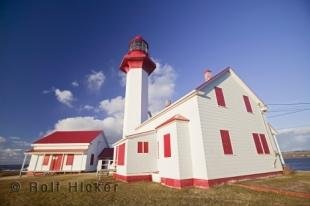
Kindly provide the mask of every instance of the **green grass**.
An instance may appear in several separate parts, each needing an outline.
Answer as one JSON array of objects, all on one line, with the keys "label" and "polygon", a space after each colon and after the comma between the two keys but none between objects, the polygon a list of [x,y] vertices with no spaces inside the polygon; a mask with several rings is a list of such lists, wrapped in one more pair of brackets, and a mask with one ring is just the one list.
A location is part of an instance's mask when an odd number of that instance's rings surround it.
[{"label": "green grass", "polygon": [[296,172],[294,173],[289,175],[274,177],[269,178],[265,179],[260,179],[245,181],[242,182],[242,184],[252,185],[256,185],[269,186],[269,187],[281,189],[291,191],[307,193],[310,193],[310,173],[308,172]]},{"label": "green grass", "polygon": [[[310,200],[308,199],[290,197],[271,193],[257,192],[249,190],[232,185],[228,185],[218,186],[207,190],[194,188],[180,189],[182,190],[168,188],[156,183],[147,182],[129,183],[124,183],[115,181],[110,177],[105,177],[103,182],[110,182],[113,184],[118,184],[116,192],[112,191],[108,192],[68,192],[68,182],[74,182],[93,183],[97,181],[95,174],[70,174],[66,175],[47,176],[33,177],[4,177],[0,178],[0,205],[15,205],[19,206],[26,205],[113,205],[124,205],[128,206],[133,205],[205,205],[260,205],[264,206],[271,205],[310,205]],[[29,192],[29,182],[36,181],[41,184],[53,182],[59,182],[61,186],[59,192]],[[22,186],[20,192],[10,192],[10,185],[17,180]],[[307,182],[310,177],[310,172],[305,175],[295,176],[299,179],[305,178]],[[272,181],[276,183],[276,179],[268,179],[264,180],[271,184]],[[294,175],[290,181],[294,185]]]}]

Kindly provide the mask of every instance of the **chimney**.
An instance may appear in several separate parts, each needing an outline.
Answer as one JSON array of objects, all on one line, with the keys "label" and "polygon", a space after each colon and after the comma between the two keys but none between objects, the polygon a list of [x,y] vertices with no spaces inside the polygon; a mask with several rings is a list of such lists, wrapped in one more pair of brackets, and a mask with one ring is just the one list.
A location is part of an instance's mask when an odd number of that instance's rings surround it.
[{"label": "chimney", "polygon": [[211,79],[212,77],[212,71],[210,69],[206,69],[204,72],[204,78],[205,82]]}]

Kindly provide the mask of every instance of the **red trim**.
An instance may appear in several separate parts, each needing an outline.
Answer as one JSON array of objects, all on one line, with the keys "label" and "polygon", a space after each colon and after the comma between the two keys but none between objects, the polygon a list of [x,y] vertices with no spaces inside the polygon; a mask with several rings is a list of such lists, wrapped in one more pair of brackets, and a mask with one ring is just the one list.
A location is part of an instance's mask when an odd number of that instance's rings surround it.
[{"label": "red trim", "polygon": [[143,148],[142,150],[143,144],[142,142],[138,142],[138,143],[137,147],[138,145],[137,152],[138,153],[143,153]]},{"label": "red trim", "polygon": [[170,134],[165,134],[164,137],[164,157],[171,157],[171,141]]},{"label": "red trim", "polygon": [[263,148],[265,154],[270,154],[270,152],[266,138],[264,134],[260,134],[260,138]]},{"label": "red trim", "polygon": [[143,145],[144,143],[143,147],[144,151],[142,152],[147,153],[148,153],[148,142],[144,142]]},{"label": "red trim", "polygon": [[118,155],[117,164],[120,165],[124,165],[125,153],[125,143],[124,143],[120,145],[119,144],[118,152],[119,154]]},{"label": "red trim", "polygon": [[68,154],[67,157],[66,161],[66,165],[73,165],[74,155],[72,154]]},{"label": "red trim", "polygon": [[161,183],[164,185],[175,188],[181,188],[186,187],[193,186],[201,188],[208,188],[217,185],[223,184],[234,181],[249,179],[253,179],[263,177],[278,175],[283,174],[283,172],[282,171],[279,171],[275,172],[259,173],[257,174],[245,175],[230,177],[214,179],[208,179],[210,180],[202,179],[191,178],[187,179],[177,179],[165,178],[161,178]]},{"label": "red trim", "polygon": [[252,113],[253,111],[251,105],[250,100],[248,96],[243,95],[243,97],[245,105],[247,112]]},{"label": "red trim", "polygon": [[254,133],[252,134],[256,148],[258,154],[263,154],[263,151],[259,136],[257,133]]},{"label": "red trim", "polygon": [[172,117],[156,127],[155,129],[157,129],[174,121],[184,121],[188,122],[190,120],[181,115],[176,115]]},{"label": "red trim", "polygon": [[233,152],[230,138],[229,131],[227,130],[220,130],[221,137],[222,141],[222,143],[224,154],[233,154]]},{"label": "red trim", "polygon": [[148,74],[150,74],[155,70],[156,66],[156,65],[147,54],[142,51],[136,50],[134,50],[129,52],[124,56],[120,66],[120,69],[125,73],[126,73],[131,69],[141,69],[145,70]]},{"label": "red trim", "polygon": [[63,143],[89,143],[91,142],[100,135],[104,131],[56,131],[34,142],[33,144],[44,144]]},{"label": "red trim", "polygon": [[218,105],[221,106],[225,107],[226,106],[225,101],[225,100],[222,88],[217,87],[213,88],[215,89],[215,92]]},{"label": "red trim", "polygon": [[45,155],[44,158],[42,166],[43,165],[48,165],[50,157],[50,155]]},{"label": "red trim", "polygon": [[145,181],[152,181],[152,176],[150,175],[136,175],[128,176],[117,174],[113,174],[113,177],[117,180],[123,181],[126,182],[130,182]]}]

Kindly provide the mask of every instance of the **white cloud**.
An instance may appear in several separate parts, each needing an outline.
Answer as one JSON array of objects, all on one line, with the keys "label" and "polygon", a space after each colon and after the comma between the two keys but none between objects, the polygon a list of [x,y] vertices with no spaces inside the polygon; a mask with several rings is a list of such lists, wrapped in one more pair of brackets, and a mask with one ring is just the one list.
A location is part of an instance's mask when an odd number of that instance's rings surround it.
[{"label": "white cloud", "polygon": [[79,85],[80,84],[76,81],[74,81],[70,84],[74,87],[78,87]]},{"label": "white cloud", "polygon": [[99,107],[100,109],[105,111],[108,115],[114,115],[118,114],[123,113],[124,109],[124,98],[120,96],[119,96],[112,99],[107,99],[100,102]]},{"label": "white cloud", "polygon": [[120,78],[120,83],[122,87],[125,87],[126,85],[126,74],[123,72],[119,71],[118,74],[118,75]]},{"label": "white cloud", "polygon": [[24,151],[29,148],[30,144],[30,143],[19,137],[17,137],[13,136],[13,137],[4,138],[6,137],[0,137],[0,141],[2,141],[0,145],[0,165],[3,164],[21,164],[24,156]]},{"label": "white cloud", "polygon": [[291,128],[279,130],[278,133],[277,139],[281,150],[286,151],[308,150],[310,150],[310,127],[301,127],[297,128]]},{"label": "white cloud", "polygon": [[64,104],[69,107],[72,107],[72,103],[74,99],[72,92],[68,90],[62,90],[62,91],[58,89],[55,89],[55,95],[56,97],[59,102]]},{"label": "white cloud", "polygon": [[148,87],[149,95],[149,109],[152,113],[156,113],[160,111],[160,110],[164,108],[166,102],[172,99],[173,96],[175,91],[175,87],[176,73],[174,69],[171,65],[167,64],[161,64],[157,61],[155,61],[156,65],[156,68],[149,78],[149,89]]},{"label": "white cloud", "polygon": [[89,105],[85,105],[84,104],[83,109],[86,110],[90,111],[95,109],[94,106]]},{"label": "white cloud", "polygon": [[102,120],[94,118],[89,116],[82,117],[78,116],[80,117],[75,117],[63,119],[58,121],[55,125],[55,130],[104,130],[104,131],[109,142],[111,144],[118,140],[121,136],[122,132],[122,117],[108,117]]},{"label": "white cloud", "polygon": [[6,139],[4,137],[0,136],[0,144],[6,142]]},{"label": "white cloud", "polygon": [[[62,119],[57,122],[54,127],[55,130],[92,130],[103,129],[109,142],[109,143],[113,143],[119,139],[122,135],[123,120],[124,106],[124,97],[120,96],[110,99],[105,99],[100,102],[98,107],[95,107],[88,105],[83,106],[83,109],[87,109],[92,110],[97,112],[104,111],[107,115],[107,117],[103,119],[99,119],[91,116],[81,116]],[[174,93],[176,75],[175,71],[171,65],[167,64],[162,65],[158,62],[156,62],[157,67],[153,74],[149,78],[149,106],[150,110],[154,113],[160,111],[164,106],[166,101],[171,99]],[[125,82],[125,77],[120,75],[124,84]]]},{"label": "white cloud", "polygon": [[97,71],[92,71],[92,73],[86,76],[87,78],[87,84],[89,89],[94,90],[99,90],[102,86],[104,82],[106,77],[105,76],[103,72],[101,71],[95,72]]}]

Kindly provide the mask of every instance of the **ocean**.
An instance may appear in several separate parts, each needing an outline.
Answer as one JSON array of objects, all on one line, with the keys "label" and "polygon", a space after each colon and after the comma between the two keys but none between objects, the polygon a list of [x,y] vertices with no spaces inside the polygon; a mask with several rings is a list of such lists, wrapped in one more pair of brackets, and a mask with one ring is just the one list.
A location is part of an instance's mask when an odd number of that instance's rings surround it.
[{"label": "ocean", "polygon": [[296,158],[292,159],[286,159],[284,160],[287,165],[294,170],[297,170],[310,171],[310,158]]}]

